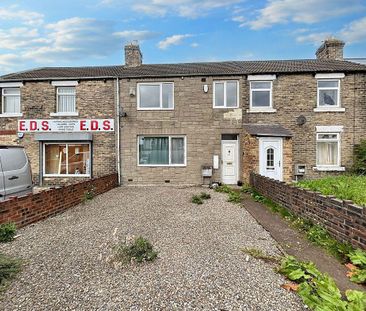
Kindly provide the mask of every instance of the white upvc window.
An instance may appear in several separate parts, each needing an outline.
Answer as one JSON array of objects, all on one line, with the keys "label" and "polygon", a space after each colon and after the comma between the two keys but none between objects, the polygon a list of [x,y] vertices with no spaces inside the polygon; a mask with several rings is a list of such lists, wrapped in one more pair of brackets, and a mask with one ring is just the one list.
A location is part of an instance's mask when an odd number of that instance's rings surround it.
[{"label": "white upvc window", "polygon": [[338,74],[318,74],[315,76],[317,80],[317,106],[313,111],[320,112],[343,112],[346,110],[341,107],[341,94],[340,90],[341,78],[344,78],[345,74]]},{"label": "white upvc window", "polygon": [[73,86],[60,86],[56,88],[57,94],[57,111],[55,111],[59,114],[63,114],[67,115],[68,113],[72,113],[72,114],[76,113],[76,88]]},{"label": "white upvc window", "polygon": [[81,142],[79,143],[43,143],[43,172],[44,176],[49,177],[90,177],[91,146],[90,143]]},{"label": "white upvc window", "polygon": [[343,126],[317,126],[316,141],[316,167],[313,169],[324,171],[344,171],[345,167],[341,167],[341,133],[343,130]]},{"label": "white upvc window", "polygon": [[272,108],[272,81],[251,81],[250,84],[250,108],[251,110],[260,109],[268,109]]},{"label": "white upvc window", "polygon": [[213,108],[239,108],[239,85],[238,81],[232,80],[226,81],[214,81],[213,88]]},{"label": "white upvc window", "polygon": [[2,88],[2,109],[1,113],[4,115],[11,116],[17,116],[21,115],[21,111],[20,88],[18,87],[4,87],[6,88]]},{"label": "white upvc window", "polygon": [[137,106],[138,110],[174,110],[174,82],[158,82],[156,83],[152,82],[150,83],[137,83]]},{"label": "white upvc window", "polygon": [[177,136],[173,135],[171,136],[138,136],[138,166],[186,166],[186,136]]}]

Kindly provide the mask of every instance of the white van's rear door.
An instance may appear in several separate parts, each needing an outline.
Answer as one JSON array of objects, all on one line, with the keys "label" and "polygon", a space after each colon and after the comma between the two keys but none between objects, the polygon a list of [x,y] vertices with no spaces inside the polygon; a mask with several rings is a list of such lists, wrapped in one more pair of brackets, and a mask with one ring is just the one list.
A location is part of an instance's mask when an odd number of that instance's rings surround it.
[{"label": "white van's rear door", "polygon": [[5,189],[4,180],[4,176],[1,166],[1,162],[0,165],[0,201],[4,200],[5,198]]},{"label": "white van's rear door", "polygon": [[5,195],[8,197],[14,195],[21,195],[31,191],[32,187],[32,183],[30,171],[30,165],[27,157],[25,153],[23,148],[14,148],[11,147],[7,148],[0,148],[0,158],[4,176]]}]

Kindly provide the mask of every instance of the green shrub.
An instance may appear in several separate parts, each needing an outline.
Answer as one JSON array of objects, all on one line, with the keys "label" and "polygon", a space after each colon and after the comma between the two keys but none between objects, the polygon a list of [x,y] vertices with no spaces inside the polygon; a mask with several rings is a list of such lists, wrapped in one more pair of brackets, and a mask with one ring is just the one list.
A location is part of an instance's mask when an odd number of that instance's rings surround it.
[{"label": "green shrub", "polygon": [[13,223],[6,223],[0,225],[0,242],[7,242],[12,241],[16,233],[16,225]]},{"label": "green shrub", "polygon": [[354,160],[353,171],[357,174],[359,174],[366,175],[366,140],[363,140],[359,145],[355,145],[354,150]]},{"label": "green shrub", "polygon": [[297,291],[303,301],[311,310],[320,311],[364,311],[366,308],[366,293],[361,291],[347,290],[346,293],[346,300],[342,298],[341,293],[333,279],[326,274],[321,273],[312,262],[299,262],[293,256],[288,256],[283,259],[279,271],[291,280],[299,284]]},{"label": "green shrub", "polygon": [[200,197],[201,199],[206,200],[211,198],[211,195],[205,192],[201,192]]},{"label": "green shrub", "polygon": [[15,277],[15,275],[19,272],[21,267],[21,263],[20,260],[16,259],[10,258],[0,253],[0,291],[5,290],[6,286],[11,279]]},{"label": "green shrub", "polygon": [[355,267],[351,272],[350,276],[350,280],[356,283],[366,284],[366,252],[360,249],[356,249],[356,250],[350,252],[348,255],[352,263]]},{"label": "green shrub", "polygon": [[154,250],[152,244],[146,239],[140,236],[132,241],[133,242],[129,244],[124,242],[125,243],[118,244],[115,248],[116,259],[121,262],[125,264],[130,263],[134,261],[140,263],[147,261],[153,261],[157,258],[158,252]]},{"label": "green shrub", "polygon": [[201,196],[197,195],[193,195],[191,201],[193,203],[198,205],[203,204],[203,198],[202,200]]}]

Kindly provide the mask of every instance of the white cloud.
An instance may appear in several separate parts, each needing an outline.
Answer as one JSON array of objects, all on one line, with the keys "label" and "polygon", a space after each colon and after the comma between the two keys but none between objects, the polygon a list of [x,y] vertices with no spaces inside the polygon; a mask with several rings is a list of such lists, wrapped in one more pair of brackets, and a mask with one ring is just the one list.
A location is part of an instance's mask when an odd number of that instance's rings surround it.
[{"label": "white cloud", "polygon": [[300,23],[311,24],[327,20],[339,16],[345,15],[365,9],[365,6],[362,0],[309,0],[305,1],[291,0],[268,0],[266,6],[258,11],[257,17],[253,20],[247,22],[251,29],[261,29],[270,27],[276,24],[283,24],[291,22]]},{"label": "white cloud", "polygon": [[198,43],[194,42],[193,43],[192,42],[190,46],[193,48],[196,48],[200,45]]},{"label": "white cloud", "polygon": [[320,46],[321,43],[327,38],[331,37],[332,34],[328,32],[317,32],[315,33],[310,33],[298,36],[296,39],[297,42],[302,43],[310,42],[314,44],[316,46]]},{"label": "white cloud", "polygon": [[157,37],[159,34],[156,32],[145,30],[124,30],[126,31],[115,32],[113,35],[120,38],[124,39],[127,41],[131,41],[135,40],[142,41],[149,39],[151,39]]},{"label": "white cloud", "polygon": [[346,41],[346,42],[353,43],[357,42],[366,41],[366,17],[354,21],[344,27],[340,32],[340,37]]},{"label": "white cloud", "polygon": [[240,23],[244,23],[246,20],[247,19],[243,16],[234,16],[233,18],[232,16],[232,21]]},{"label": "white cloud", "polygon": [[127,6],[130,4],[132,5],[132,9],[136,11],[147,15],[158,16],[164,16],[168,14],[176,14],[183,17],[191,18],[195,18],[209,14],[213,10],[217,9],[230,7],[236,4],[243,2],[243,0],[203,0],[199,1],[193,0],[140,0],[130,1],[114,0],[101,0],[100,3],[102,5],[109,6],[116,5]]},{"label": "white cloud", "polygon": [[0,20],[14,20],[30,26],[34,26],[41,25],[43,22],[44,15],[37,12],[23,10],[19,10],[17,6],[15,5],[14,5],[7,8],[0,8]]},{"label": "white cloud", "polygon": [[184,34],[180,35],[173,35],[166,38],[158,43],[158,48],[161,49],[166,49],[171,46],[174,45],[178,45],[182,44],[184,39],[193,36],[190,34]]}]

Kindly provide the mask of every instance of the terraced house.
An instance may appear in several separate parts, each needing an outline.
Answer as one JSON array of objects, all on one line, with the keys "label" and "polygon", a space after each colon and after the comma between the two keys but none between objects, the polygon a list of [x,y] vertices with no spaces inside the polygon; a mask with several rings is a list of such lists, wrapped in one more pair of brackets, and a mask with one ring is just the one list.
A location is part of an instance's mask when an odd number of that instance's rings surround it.
[{"label": "terraced house", "polygon": [[141,51],[137,44],[125,45],[125,65],[101,67],[55,68],[42,68],[2,76],[0,82],[1,93],[0,144],[24,144],[30,158],[35,179],[41,185],[68,183],[118,172],[122,184],[163,183],[197,184],[218,181],[230,184],[248,180],[251,170],[284,181],[344,171],[352,166],[353,147],[366,137],[366,66],[343,60],[343,41],[329,39],[316,51],[316,59],[299,60],[251,61],[236,61],[205,63],[167,64],[143,64]]}]

